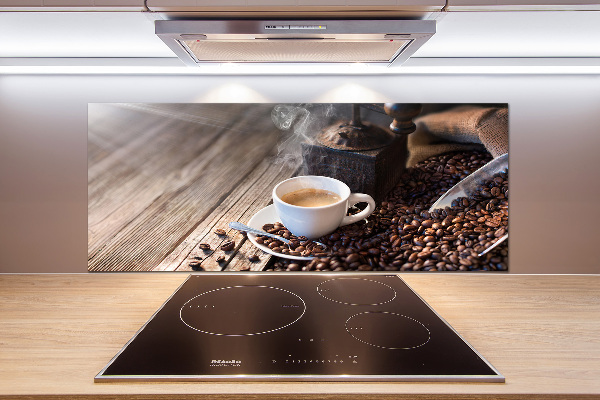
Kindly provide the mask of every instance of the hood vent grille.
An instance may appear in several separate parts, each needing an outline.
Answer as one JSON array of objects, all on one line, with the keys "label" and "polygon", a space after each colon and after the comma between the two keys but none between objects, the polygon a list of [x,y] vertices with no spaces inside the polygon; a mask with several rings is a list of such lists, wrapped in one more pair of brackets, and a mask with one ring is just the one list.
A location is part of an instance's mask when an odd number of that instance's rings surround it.
[{"label": "hood vent grille", "polygon": [[330,39],[285,39],[279,40],[257,39],[250,41],[213,41],[209,40],[187,41],[182,41],[182,43],[196,62],[228,62],[311,63],[315,62],[326,63],[380,62],[390,63],[410,41],[405,40],[365,41],[349,41]]},{"label": "hood vent grille", "polygon": [[317,21],[275,21],[237,20],[158,20],[155,24],[155,32],[174,52],[186,64],[196,66],[206,63],[232,62],[249,63],[320,63],[324,64],[357,63],[400,65],[435,33],[435,20],[339,20]]}]

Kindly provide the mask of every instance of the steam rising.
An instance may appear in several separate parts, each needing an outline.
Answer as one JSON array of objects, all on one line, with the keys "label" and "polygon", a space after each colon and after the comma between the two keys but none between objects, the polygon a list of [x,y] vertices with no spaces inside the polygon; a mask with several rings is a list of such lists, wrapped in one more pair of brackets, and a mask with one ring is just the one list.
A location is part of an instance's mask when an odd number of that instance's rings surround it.
[{"label": "steam rising", "polygon": [[276,127],[284,132],[284,135],[278,146],[278,153],[275,162],[295,167],[301,166],[302,160],[302,143],[315,143],[316,136],[336,119],[340,118],[338,110],[334,107],[334,104],[318,104],[310,103],[308,104],[279,104],[274,107],[271,114],[272,119]]}]

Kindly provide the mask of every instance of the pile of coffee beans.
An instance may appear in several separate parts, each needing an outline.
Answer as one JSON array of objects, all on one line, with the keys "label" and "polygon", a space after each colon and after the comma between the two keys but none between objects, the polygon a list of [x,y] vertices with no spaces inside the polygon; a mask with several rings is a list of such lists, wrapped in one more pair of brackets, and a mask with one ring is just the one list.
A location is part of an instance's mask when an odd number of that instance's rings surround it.
[{"label": "pile of coffee beans", "polygon": [[[301,237],[292,250],[278,241],[270,241],[267,245],[288,253],[314,256],[313,260],[301,262],[285,259],[278,259],[266,270],[285,271],[467,271],[475,270],[499,271],[508,270],[508,248],[507,241],[481,257],[477,255],[490,246],[508,231],[508,172],[502,172],[489,181],[481,183],[475,192],[454,201],[451,207],[429,213],[430,206],[452,186],[492,159],[488,152],[458,152],[432,157],[407,170],[400,179],[398,184],[367,220],[340,228],[333,233],[317,240],[329,247],[325,253],[322,248],[308,249]],[[284,236],[290,233],[283,226],[274,225],[270,228],[274,233]]]},{"label": "pile of coffee beans", "polygon": [[328,255],[324,247],[314,242],[309,240],[305,237],[298,237],[294,235],[280,222],[277,222],[273,224],[265,224],[261,229],[269,233],[281,236],[285,239],[289,240],[290,244],[287,244],[282,241],[272,238],[259,236],[256,238],[256,242],[266,246],[275,252],[298,257],[324,257]]}]

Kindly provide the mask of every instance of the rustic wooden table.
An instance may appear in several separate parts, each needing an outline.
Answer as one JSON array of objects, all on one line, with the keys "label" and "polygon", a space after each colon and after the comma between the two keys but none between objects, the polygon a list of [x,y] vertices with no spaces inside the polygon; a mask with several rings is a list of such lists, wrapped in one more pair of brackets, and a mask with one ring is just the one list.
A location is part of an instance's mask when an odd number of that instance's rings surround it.
[{"label": "rustic wooden table", "polygon": [[[199,261],[203,270],[210,271],[249,269],[262,270],[270,258],[256,248],[241,234],[228,228],[227,223],[235,220],[245,223],[258,211],[270,203],[272,189],[276,183],[293,175],[298,167],[298,162],[277,162],[289,159],[289,152],[300,143],[276,128],[271,118],[272,104],[90,104],[88,126],[88,271],[191,271],[190,262]],[[219,249],[222,241],[235,240],[235,250],[227,252]],[[218,228],[227,230],[227,237],[220,237],[213,232]],[[212,251],[204,251],[197,246],[201,243],[210,244]],[[247,258],[257,254],[261,261],[251,263]],[[225,261],[215,261],[220,256],[225,256]]]}]

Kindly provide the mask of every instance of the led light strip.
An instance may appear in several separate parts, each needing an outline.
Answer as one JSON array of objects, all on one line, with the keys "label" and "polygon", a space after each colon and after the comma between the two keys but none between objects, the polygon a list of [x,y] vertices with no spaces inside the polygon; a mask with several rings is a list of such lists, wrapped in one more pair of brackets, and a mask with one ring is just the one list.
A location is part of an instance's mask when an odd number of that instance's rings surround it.
[{"label": "led light strip", "polygon": [[524,66],[502,67],[483,67],[479,66],[467,67],[404,67],[400,70],[391,71],[387,69],[343,69],[337,68],[333,70],[323,69],[312,71],[304,68],[298,69],[292,69],[278,67],[273,69],[263,67],[258,70],[251,69],[227,70],[221,68],[196,70],[184,67],[118,67],[100,66],[96,67],[86,66],[52,66],[48,67],[34,66],[0,66],[0,75],[346,75],[455,75],[487,74],[496,75],[504,75],[527,74],[537,75],[560,74],[590,74],[595,75],[600,74],[600,67],[586,66],[550,66],[540,67]]},{"label": "led light strip", "polygon": [[504,75],[529,74],[536,75],[559,74],[600,74],[600,58],[528,59],[492,59],[412,58],[400,67],[388,67],[383,65],[361,64],[283,64],[247,64],[225,63],[196,67],[179,66],[164,62],[133,65],[118,61],[113,62],[100,59],[87,59],[83,62],[76,59],[69,59],[60,64],[60,59],[48,59],[45,65],[38,61],[37,63],[20,60],[11,64],[10,60],[5,59],[0,66],[0,74],[13,75],[183,75],[330,75],[464,75],[481,74]]}]

